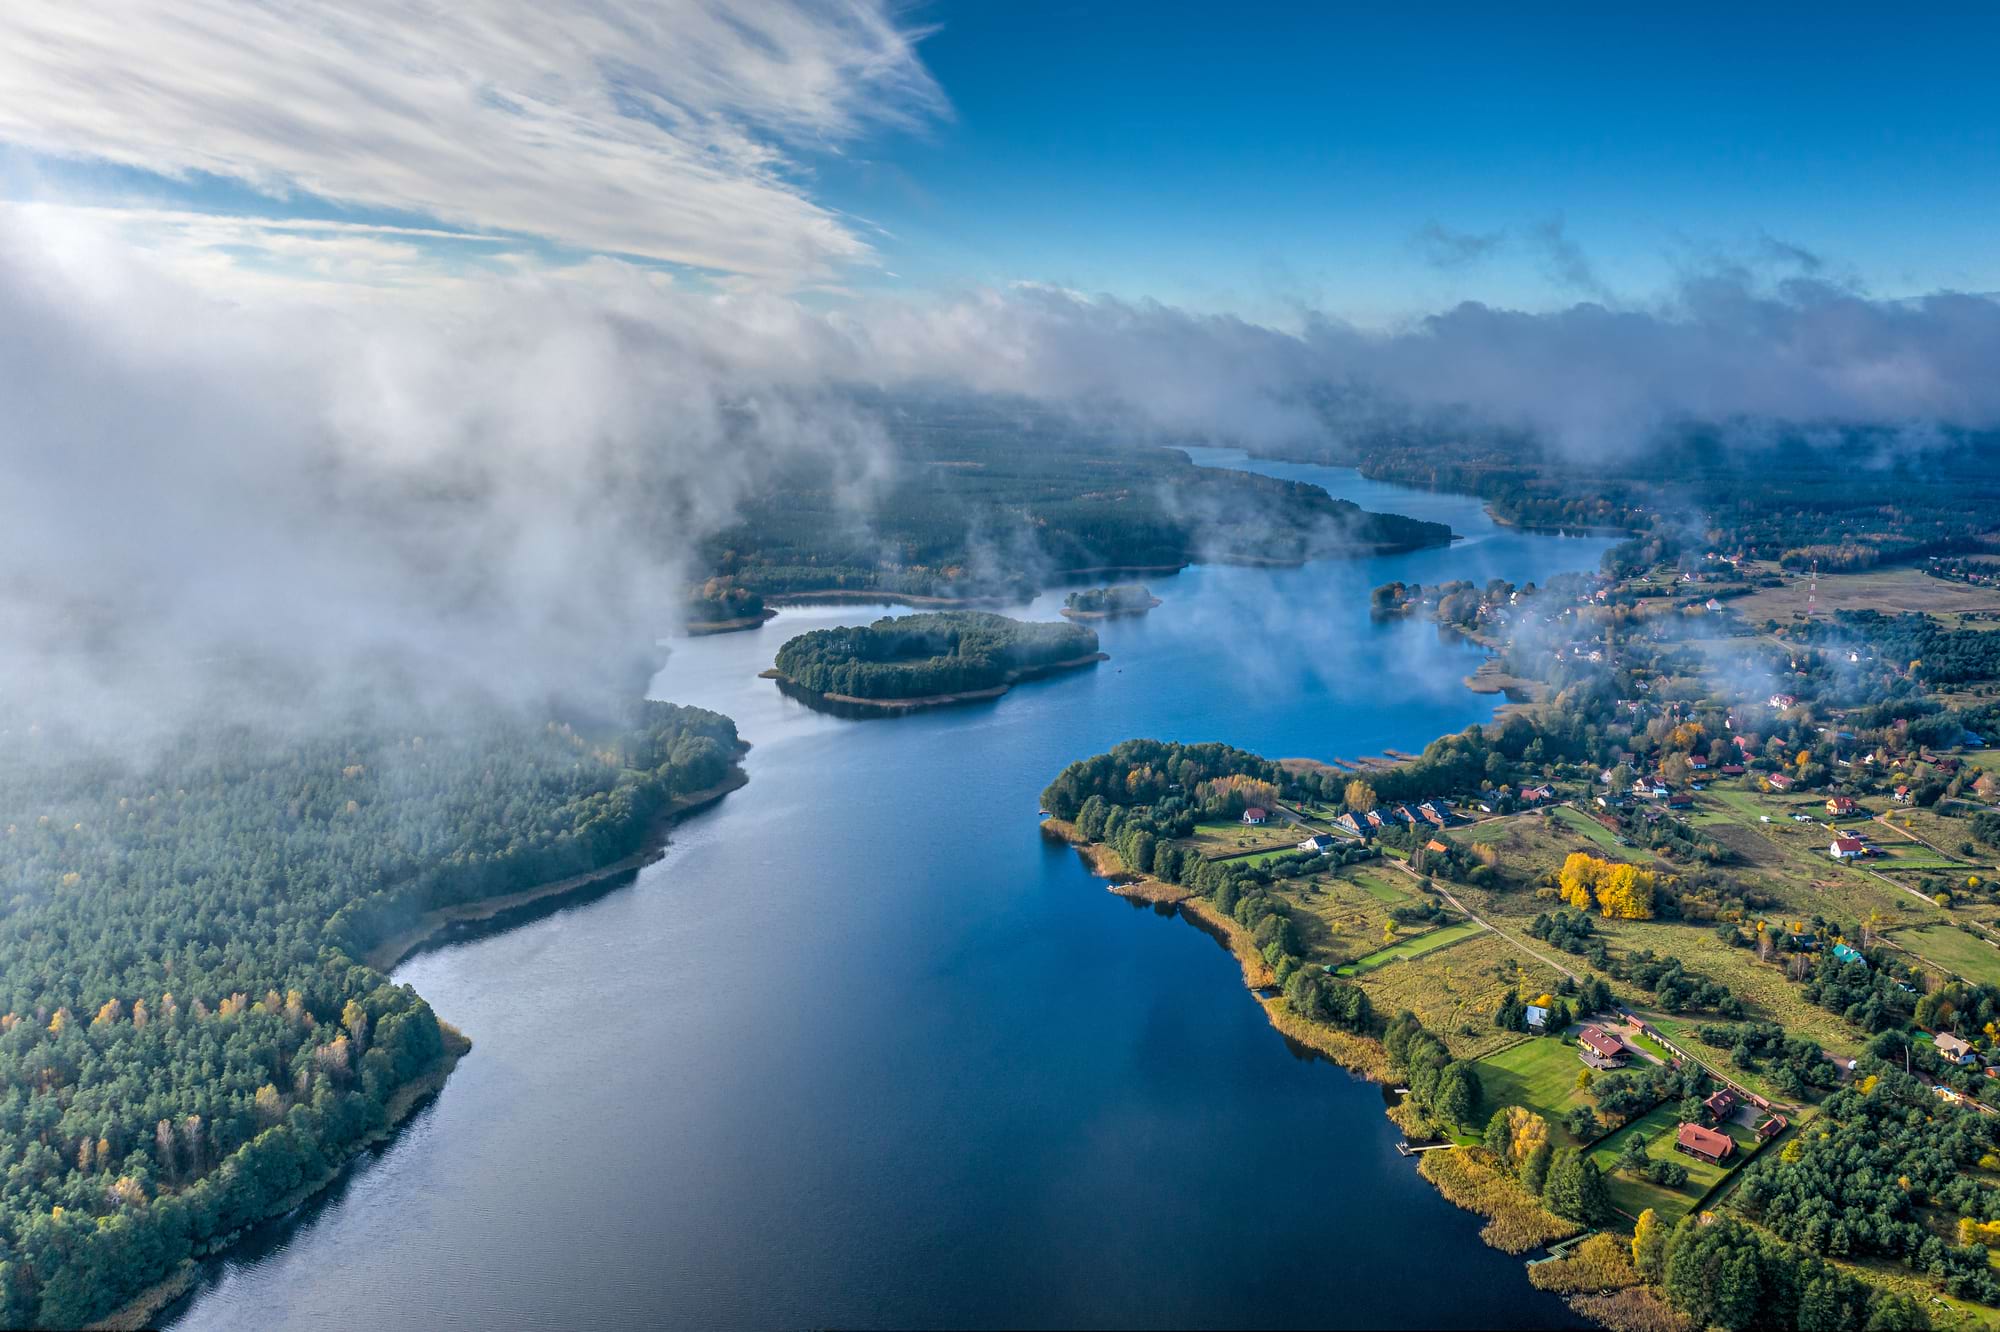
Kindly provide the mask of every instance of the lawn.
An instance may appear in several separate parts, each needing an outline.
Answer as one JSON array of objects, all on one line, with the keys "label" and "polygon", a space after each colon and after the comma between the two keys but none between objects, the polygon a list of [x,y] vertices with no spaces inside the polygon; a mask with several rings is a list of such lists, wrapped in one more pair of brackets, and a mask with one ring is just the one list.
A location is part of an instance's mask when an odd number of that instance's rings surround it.
[{"label": "lawn", "polygon": [[[1646,1208],[1654,1208],[1663,1222],[1675,1221],[1742,1162],[1745,1153],[1756,1145],[1754,1135],[1736,1124],[1727,1124],[1722,1127],[1737,1144],[1738,1154],[1730,1164],[1717,1166],[1678,1151],[1674,1145],[1678,1122],[1677,1106],[1668,1102],[1602,1140],[1589,1154],[1605,1177],[1613,1204],[1633,1220]],[[1688,1183],[1675,1190],[1615,1169],[1626,1140],[1635,1133],[1645,1135],[1648,1157],[1677,1162],[1689,1171]]]},{"label": "lawn", "polygon": [[1485,930],[1484,925],[1471,921],[1459,921],[1398,942],[1380,949],[1339,968],[1336,974],[1343,977],[1361,975],[1394,962],[1415,958],[1448,946]]},{"label": "lawn", "polygon": [[1977,983],[1993,985],[2000,984],[2000,949],[1951,925],[1932,924],[1917,928],[1895,931],[1889,937],[1892,942],[1917,954],[1925,960]]},{"label": "lawn", "polygon": [[1576,1140],[1561,1123],[1564,1113],[1577,1106],[1593,1104],[1587,1093],[1575,1087],[1579,1074],[1585,1069],[1578,1056],[1578,1047],[1554,1038],[1534,1037],[1479,1060],[1476,1069],[1482,1090],[1481,1123],[1501,1106],[1519,1104],[1541,1115],[1550,1122],[1552,1139],[1557,1145],[1576,1145]]}]

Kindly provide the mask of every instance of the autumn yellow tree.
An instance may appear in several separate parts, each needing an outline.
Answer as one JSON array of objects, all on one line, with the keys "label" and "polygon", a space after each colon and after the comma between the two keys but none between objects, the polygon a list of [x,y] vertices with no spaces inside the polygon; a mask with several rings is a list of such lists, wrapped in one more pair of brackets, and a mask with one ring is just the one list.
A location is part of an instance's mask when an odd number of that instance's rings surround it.
[{"label": "autumn yellow tree", "polygon": [[1622,863],[1608,866],[1600,874],[1597,885],[1598,903],[1605,918],[1625,919],[1651,919],[1654,909],[1655,874],[1633,865]]},{"label": "autumn yellow tree", "polygon": [[1559,887],[1562,900],[1580,910],[1589,910],[1593,905],[1595,889],[1600,871],[1606,863],[1583,852],[1574,852],[1568,856],[1559,874]]},{"label": "autumn yellow tree", "polygon": [[356,1057],[365,1052],[369,1023],[367,1011],[358,999],[350,999],[343,1008],[342,1017],[342,1024],[352,1041]]},{"label": "autumn yellow tree", "polygon": [[1516,1173],[1539,1146],[1549,1141],[1549,1126],[1546,1120],[1531,1110],[1517,1105],[1508,1107],[1508,1116],[1511,1128],[1508,1168]]},{"label": "autumn yellow tree", "polygon": [[1364,812],[1375,808],[1378,803],[1377,795],[1373,787],[1362,779],[1353,779],[1346,783],[1344,794],[1344,802],[1349,811]]}]

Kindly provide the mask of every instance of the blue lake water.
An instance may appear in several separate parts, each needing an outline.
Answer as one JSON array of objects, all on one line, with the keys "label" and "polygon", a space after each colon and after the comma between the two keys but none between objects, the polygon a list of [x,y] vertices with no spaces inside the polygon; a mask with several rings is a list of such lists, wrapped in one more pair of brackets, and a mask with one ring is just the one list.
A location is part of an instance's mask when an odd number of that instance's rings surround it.
[{"label": "blue lake water", "polygon": [[[176,1328],[701,1327],[1062,1325],[1528,1327],[1574,1324],[1563,1304],[1528,1287],[1520,1263],[1477,1242],[1478,1219],[1443,1202],[1396,1153],[1380,1089],[1294,1051],[1265,1022],[1227,952],[1184,921],[1117,899],[1037,830],[1037,794],[1063,764],[1133,736],[1226,741],[1273,756],[1349,757],[1405,749],[1490,717],[1496,702],[1461,686],[1478,655],[1421,623],[1371,624],[1367,592],[1384,580],[1535,579],[1595,565],[1607,542],[1496,529],[1474,501],[1368,482],[1352,473],[1202,451],[1199,460],[1314,481],[1365,506],[1446,521],[1467,538],[1449,549],[1275,571],[1203,566],[1151,584],[1165,603],[1148,617],[1099,625],[1108,663],[1018,688],[997,702],[886,721],[848,722],[810,712],[755,676],[792,632],[884,614],[873,608],[789,610],[761,630],[679,643],[654,693],[730,713],[752,743],[749,786],[677,830],[664,860],[589,899],[414,956],[396,972],[477,1042],[438,1097],[328,1195],[214,1263],[170,1317]],[[1059,593],[1024,612],[1052,619]]]}]

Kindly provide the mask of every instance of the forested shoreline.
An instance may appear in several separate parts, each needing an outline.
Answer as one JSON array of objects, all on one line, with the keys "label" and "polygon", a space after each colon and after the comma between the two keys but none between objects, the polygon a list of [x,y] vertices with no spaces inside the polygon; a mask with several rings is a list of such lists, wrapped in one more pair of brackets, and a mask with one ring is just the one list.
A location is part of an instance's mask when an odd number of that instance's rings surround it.
[{"label": "forested shoreline", "polygon": [[1383,553],[1448,543],[1452,535],[1445,525],[1366,511],[1318,486],[1196,464],[1177,449],[1119,439],[1032,404],[998,400],[922,400],[899,398],[877,401],[888,436],[888,478],[857,507],[852,482],[824,459],[801,459],[744,502],[739,520],[703,543],[699,559],[712,584],[740,596],[848,591],[956,598],[995,596],[1022,599],[1066,577],[1112,570],[1177,570],[1195,562],[1290,563],[1343,554]]},{"label": "forested shoreline", "polygon": [[76,1326],[103,1317],[318,1183],[387,1124],[402,1094],[438,1072],[448,1036],[422,996],[356,960],[430,911],[561,879],[635,853],[678,797],[714,787],[730,774],[739,746],[732,721],[708,711],[646,701],[609,720],[562,720],[481,709],[428,718],[422,729],[332,725],[322,734],[281,737],[219,724],[144,758],[94,756],[30,726],[8,727],[0,785],[0,1006],[0,1160],[0,1325]]}]

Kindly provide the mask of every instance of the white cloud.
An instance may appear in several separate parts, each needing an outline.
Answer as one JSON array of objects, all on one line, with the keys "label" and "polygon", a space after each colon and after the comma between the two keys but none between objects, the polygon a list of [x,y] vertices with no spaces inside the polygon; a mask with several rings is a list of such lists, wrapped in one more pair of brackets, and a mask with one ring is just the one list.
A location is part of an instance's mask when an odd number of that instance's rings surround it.
[{"label": "white cloud", "polygon": [[303,6],[269,0],[15,0],[0,17],[0,138],[42,153],[104,161],[164,174],[213,173],[277,195],[298,190],[352,206],[432,217],[450,226],[521,233],[580,249],[619,252],[777,279],[821,277],[870,254],[856,229],[801,190],[793,158],[801,147],[835,148],[874,123],[908,124],[944,111],[943,98],[915,55],[914,38],[872,0],[811,0],[742,6],[722,0],[593,0],[556,6],[529,0],[330,0]]}]

